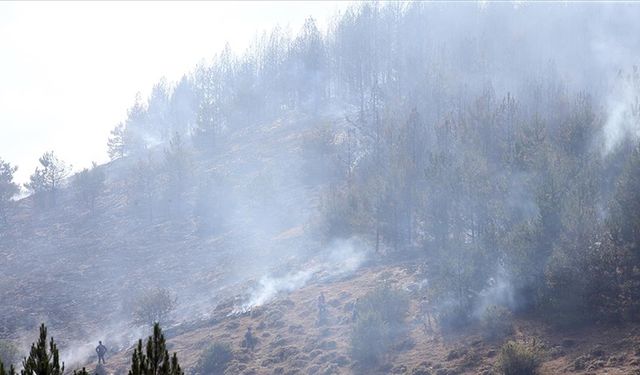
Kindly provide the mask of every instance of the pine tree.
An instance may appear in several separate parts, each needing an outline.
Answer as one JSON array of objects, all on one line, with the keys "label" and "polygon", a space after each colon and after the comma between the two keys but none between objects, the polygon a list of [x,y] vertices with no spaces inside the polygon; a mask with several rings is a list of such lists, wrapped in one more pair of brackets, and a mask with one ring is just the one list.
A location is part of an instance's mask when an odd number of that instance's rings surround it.
[{"label": "pine tree", "polygon": [[177,355],[175,353],[170,357],[166,348],[164,336],[158,323],[155,323],[153,330],[153,335],[148,338],[145,352],[143,352],[143,347],[142,340],[139,340],[137,347],[132,356],[132,364],[128,375],[184,375],[178,363]]},{"label": "pine tree", "polygon": [[47,351],[47,329],[43,323],[40,327],[40,335],[38,341],[32,344],[29,356],[23,360],[23,370],[21,371],[21,375],[64,375],[64,363],[60,364],[58,350],[53,338],[52,337],[49,343],[49,348]]},{"label": "pine tree", "polygon": [[13,196],[19,192],[19,187],[13,180],[17,167],[11,166],[8,162],[4,162],[0,157],[0,224],[6,217],[6,212],[9,205]]},{"label": "pine tree", "polygon": [[36,197],[41,199],[41,203],[49,202],[55,206],[56,195],[62,182],[70,173],[71,167],[57,157],[52,150],[42,155],[39,160],[40,167],[36,167],[35,171],[30,177],[30,182],[24,185],[37,196]]},{"label": "pine tree", "polygon": [[114,160],[122,157],[125,155],[124,142],[124,123],[119,123],[110,133],[107,144],[108,154],[111,160]]}]

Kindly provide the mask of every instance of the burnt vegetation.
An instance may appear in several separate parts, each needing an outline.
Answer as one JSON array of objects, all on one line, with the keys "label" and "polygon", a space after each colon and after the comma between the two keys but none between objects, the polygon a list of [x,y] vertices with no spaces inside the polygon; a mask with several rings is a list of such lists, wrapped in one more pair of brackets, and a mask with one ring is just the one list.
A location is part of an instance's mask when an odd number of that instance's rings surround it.
[{"label": "burnt vegetation", "polygon": [[[609,71],[592,61],[576,61],[564,56],[590,52],[590,42],[577,37],[603,22],[595,5],[573,14],[573,8],[536,4],[516,9],[503,4],[451,6],[419,3],[364,4],[338,15],[322,33],[311,17],[295,36],[278,27],[260,36],[247,52],[238,56],[226,48],[210,63],[199,65],[177,82],[158,81],[148,98],[137,97],[124,121],[113,128],[107,144],[110,162],[70,175],[71,168],[52,152],[45,153],[26,186],[30,196],[14,201],[19,188],[13,178],[16,167],[0,160],[0,254],[16,254],[5,264],[9,276],[0,283],[0,297],[17,302],[0,313],[0,338],[14,338],[17,331],[35,325],[35,317],[20,319],[20,310],[45,311],[54,324],[64,326],[77,317],[91,322],[103,318],[95,301],[101,296],[115,307],[132,285],[146,291],[132,310],[136,326],[163,322],[179,307],[173,294],[157,285],[169,285],[175,289],[201,297],[229,280],[248,279],[255,265],[266,259],[277,269],[296,264],[287,253],[280,256],[265,239],[289,238],[291,227],[303,226],[306,252],[296,257],[314,256],[337,238],[357,238],[367,245],[374,265],[404,261],[423,266],[432,314],[442,332],[457,332],[479,322],[487,340],[499,341],[513,334],[513,316],[534,316],[562,329],[602,324],[638,323],[640,316],[640,143],[635,132],[612,139],[611,86],[631,92],[632,100],[622,99],[620,121],[637,130],[639,119],[640,70],[629,60]],[[350,341],[351,358],[364,368],[383,364],[405,334],[410,300],[405,291],[383,286],[361,298]],[[141,341],[134,350],[131,374],[183,374],[175,356],[170,357],[158,324],[145,349]],[[509,341],[501,350],[496,370],[504,374],[536,374],[541,363],[538,346]],[[90,254],[89,276],[66,265],[37,266],[41,280],[23,281],[15,265],[27,260],[30,246],[43,250],[42,259],[57,259],[64,247],[64,263],[85,262]],[[223,373],[235,353],[221,342],[207,349],[197,366],[198,373]],[[46,275],[64,280],[39,293],[59,299],[12,298],[23,285],[35,290]],[[41,341],[31,356],[52,359],[51,375],[64,372],[52,340],[49,349]],[[94,284],[106,285],[120,292],[97,294]],[[235,275],[210,276],[212,266]],[[13,362],[13,354],[2,348],[0,359]],[[451,17],[478,21],[447,25]],[[572,19],[574,30],[559,25],[564,18]],[[563,51],[565,40],[575,40],[569,51]],[[140,250],[152,243],[163,251]],[[626,27],[629,20],[623,16],[616,21]],[[102,260],[115,268],[100,270]],[[40,365],[27,359],[25,369]]]}]

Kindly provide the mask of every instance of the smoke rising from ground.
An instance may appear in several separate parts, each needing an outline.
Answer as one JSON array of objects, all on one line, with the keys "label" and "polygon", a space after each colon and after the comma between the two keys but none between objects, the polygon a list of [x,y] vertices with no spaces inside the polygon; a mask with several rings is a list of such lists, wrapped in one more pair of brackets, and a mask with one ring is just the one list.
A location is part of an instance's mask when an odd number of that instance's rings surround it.
[{"label": "smoke rising from ground", "polygon": [[[174,85],[160,86],[152,100],[136,102],[125,127],[110,138],[114,160],[105,166],[107,186],[100,192],[96,212],[78,208],[72,186],[60,193],[59,206],[40,210],[31,199],[15,205],[0,255],[7,254],[1,290],[15,301],[6,315],[17,316],[33,309],[48,310],[52,326],[63,327],[75,318],[90,321],[94,331],[73,343],[63,356],[70,364],[91,357],[98,338],[111,348],[123,348],[145,333],[128,328],[125,304],[135,304],[136,292],[148,288],[167,288],[180,292],[172,325],[213,317],[216,306],[234,302],[232,314],[242,314],[310,283],[330,282],[352,274],[369,260],[430,259],[426,288],[440,289],[439,309],[470,304],[470,315],[478,319],[494,304],[518,310],[528,288],[544,289],[553,259],[573,259],[564,249],[586,249],[591,237],[585,228],[605,228],[614,187],[603,180],[606,172],[618,177],[620,166],[602,167],[592,160],[593,144],[606,156],[640,134],[640,86],[636,67],[640,7],[606,4],[487,4],[393,3],[360,5],[338,17],[323,34],[311,19],[293,36],[279,29],[262,36],[243,56],[224,51]],[[39,299],[40,286],[51,283],[52,292]],[[24,280],[25,264],[40,279]],[[35,319],[25,320],[23,326],[36,326]]]},{"label": "smoke rising from ground", "polygon": [[249,311],[253,308],[261,306],[268,302],[281,293],[291,292],[304,286],[311,280],[327,280],[346,276],[354,272],[365,262],[367,255],[366,249],[362,243],[355,238],[345,240],[341,239],[335,241],[321,252],[321,256],[314,258],[300,270],[286,273],[282,276],[266,275],[260,278],[256,286],[252,288],[247,301],[236,307],[234,314]]},{"label": "smoke rising from ground", "polygon": [[614,82],[611,95],[607,99],[607,118],[603,128],[604,147],[603,154],[609,154],[626,139],[637,140],[640,135],[640,77],[635,64],[632,73],[626,73],[620,72],[620,76]]}]

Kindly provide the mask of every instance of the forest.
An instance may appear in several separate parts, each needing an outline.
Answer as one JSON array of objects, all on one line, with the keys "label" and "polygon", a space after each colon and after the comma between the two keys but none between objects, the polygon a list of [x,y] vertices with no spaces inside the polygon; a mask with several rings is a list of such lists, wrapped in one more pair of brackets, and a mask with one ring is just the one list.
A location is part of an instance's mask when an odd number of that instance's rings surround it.
[{"label": "forest", "polygon": [[[234,230],[240,224],[258,237],[269,228],[285,229],[292,221],[304,226],[304,236],[319,253],[337,240],[356,239],[368,249],[373,264],[413,263],[427,286],[426,293],[442,332],[457,332],[475,324],[493,305],[513,315],[535,317],[559,329],[639,323],[640,317],[640,73],[634,49],[638,44],[637,7],[627,4],[454,4],[389,2],[356,4],[324,26],[309,17],[298,32],[280,26],[257,36],[245,53],[234,54],[228,46],[211,60],[199,64],[175,83],[160,79],[148,97],[137,96],[123,122],[115,125],[106,144],[111,161],[76,173],[52,152],[45,153],[28,183],[21,187],[12,180],[16,167],[0,160],[0,230],[8,248],[17,243],[18,211],[28,201],[33,215],[50,218],[78,211],[100,224],[102,214],[118,211],[117,219],[147,227],[165,224],[184,236],[194,236],[203,241]],[[245,179],[207,163],[227,156],[232,144],[255,138],[242,152],[260,154],[262,127],[287,122],[286,132],[276,134],[274,140],[296,139],[294,164],[285,157],[273,158],[279,172]],[[29,193],[27,198],[13,199],[22,188]],[[301,210],[294,209],[301,199],[307,203]],[[255,251],[235,245],[232,251]],[[270,264],[285,267],[290,265],[279,260]],[[244,205],[246,200],[256,200],[248,210]]]}]

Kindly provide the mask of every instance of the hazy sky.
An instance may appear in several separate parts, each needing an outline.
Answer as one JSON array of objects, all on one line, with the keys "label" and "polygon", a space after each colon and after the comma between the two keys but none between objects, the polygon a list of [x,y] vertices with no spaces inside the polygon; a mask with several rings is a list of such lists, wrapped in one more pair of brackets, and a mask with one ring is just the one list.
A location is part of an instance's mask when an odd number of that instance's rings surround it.
[{"label": "hazy sky", "polygon": [[243,51],[257,34],[276,25],[289,26],[292,32],[297,32],[307,16],[313,16],[322,29],[329,18],[349,5],[343,2],[145,2],[0,2],[0,157],[18,167],[17,180],[24,183],[36,167],[38,157],[46,151],[53,150],[64,160],[72,164],[76,170],[90,165],[91,161],[107,161],[106,143],[110,130],[124,118],[138,91],[146,97],[152,85],[164,76],[174,82],[204,59],[209,59],[228,42],[234,51]]}]

